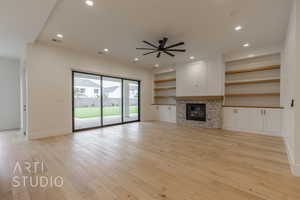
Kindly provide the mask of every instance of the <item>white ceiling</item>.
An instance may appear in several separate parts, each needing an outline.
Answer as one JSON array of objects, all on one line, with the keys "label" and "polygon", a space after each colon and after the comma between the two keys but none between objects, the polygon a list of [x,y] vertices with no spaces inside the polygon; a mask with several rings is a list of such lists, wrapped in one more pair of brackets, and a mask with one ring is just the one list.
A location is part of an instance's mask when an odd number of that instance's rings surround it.
[{"label": "white ceiling", "polygon": [[9,0],[5,1],[1,1],[0,6],[0,56],[4,57],[13,58],[20,58],[23,52],[26,43],[32,42],[37,38],[45,23],[49,15],[57,0]]},{"label": "white ceiling", "polygon": [[[84,4],[85,0],[61,0],[53,11],[38,39],[49,42],[57,33],[61,33],[65,36],[61,45],[67,47],[85,51],[95,54],[105,48],[110,50],[109,56],[126,61],[131,61],[136,57],[140,58],[139,63],[153,67],[156,62],[162,66],[186,62],[191,55],[199,59],[217,53],[226,53],[241,50],[243,42],[251,42],[251,49],[276,44],[283,41],[288,21],[290,0],[162,0],[95,0],[95,7],[89,7]],[[155,43],[163,37],[169,37],[169,44],[184,41],[187,53],[177,53],[175,58],[165,55],[158,59],[153,55],[141,56],[143,52],[135,49],[137,47],[146,47],[140,41],[145,40]],[[24,13],[23,6],[28,7],[28,1],[9,0],[7,4],[18,5],[18,9],[13,13],[18,15],[21,21],[31,17],[32,13]],[[16,29],[15,33],[22,35],[21,40],[34,39],[33,31],[25,32],[25,30],[37,29],[39,20],[32,24],[37,26],[23,27],[19,34],[20,29]],[[39,10],[39,14],[49,12],[51,0],[47,11],[42,0],[29,0],[35,2],[35,7],[40,6],[44,9]],[[237,24],[244,26],[244,30],[240,32],[233,31]],[[7,12],[1,5],[1,12]],[[11,31],[6,35],[9,39]],[[20,6],[20,2],[25,5]]]}]

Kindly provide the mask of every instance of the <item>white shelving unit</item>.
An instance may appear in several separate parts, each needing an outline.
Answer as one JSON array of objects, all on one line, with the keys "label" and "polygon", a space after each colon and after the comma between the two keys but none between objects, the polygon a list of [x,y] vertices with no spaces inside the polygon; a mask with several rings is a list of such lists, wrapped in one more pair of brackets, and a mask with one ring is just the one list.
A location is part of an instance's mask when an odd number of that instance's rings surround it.
[{"label": "white shelving unit", "polygon": [[281,136],[281,119],[280,96],[280,54],[265,55],[257,57],[226,61],[225,84],[225,96],[223,112],[223,128],[229,130],[258,133],[275,136]]},{"label": "white shelving unit", "polygon": [[153,101],[155,105],[176,105],[176,98],[175,100],[176,94],[176,71],[174,70],[166,70],[168,71],[163,71],[155,73],[154,76],[154,101]]},{"label": "white shelving unit", "polygon": [[256,57],[244,59],[234,60],[226,62],[225,83],[225,106],[244,107],[250,106],[255,107],[280,107],[280,54],[273,54],[271,55],[267,55]]},{"label": "white shelving unit", "polygon": [[167,122],[176,123],[176,71],[174,70],[164,70],[166,71],[161,71],[154,74],[154,98],[153,103],[156,107],[158,116],[157,115],[157,120]]}]

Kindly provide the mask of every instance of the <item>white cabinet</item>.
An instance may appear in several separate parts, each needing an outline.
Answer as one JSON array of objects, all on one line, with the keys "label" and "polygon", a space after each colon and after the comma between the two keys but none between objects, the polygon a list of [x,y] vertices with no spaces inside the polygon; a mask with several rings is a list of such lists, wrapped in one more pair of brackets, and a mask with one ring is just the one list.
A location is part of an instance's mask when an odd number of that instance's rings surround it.
[{"label": "white cabinet", "polygon": [[168,122],[175,123],[176,123],[176,106],[174,105],[160,105],[158,106],[157,107],[159,117],[158,115],[159,122],[160,121]]},{"label": "white cabinet", "polygon": [[270,109],[264,109],[264,124],[264,131],[270,133],[270,134],[280,136],[281,134],[281,112],[280,110]]},{"label": "white cabinet", "polygon": [[241,131],[246,132],[260,133],[268,135],[279,136],[281,135],[281,109],[270,109],[248,108],[233,108],[229,107],[223,109],[223,128],[229,130]]}]

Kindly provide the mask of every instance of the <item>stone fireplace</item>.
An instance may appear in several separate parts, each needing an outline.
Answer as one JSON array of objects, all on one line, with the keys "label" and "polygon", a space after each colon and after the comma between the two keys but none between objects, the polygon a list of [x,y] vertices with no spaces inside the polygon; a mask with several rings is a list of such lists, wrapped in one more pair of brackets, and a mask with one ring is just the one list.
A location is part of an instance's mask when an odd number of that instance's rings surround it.
[{"label": "stone fireplace", "polygon": [[177,97],[176,110],[177,110],[176,115],[177,123],[179,124],[195,126],[206,128],[222,128],[222,106],[223,100],[222,102],[223,97],[206,97],[208,98],[202,97]]}]

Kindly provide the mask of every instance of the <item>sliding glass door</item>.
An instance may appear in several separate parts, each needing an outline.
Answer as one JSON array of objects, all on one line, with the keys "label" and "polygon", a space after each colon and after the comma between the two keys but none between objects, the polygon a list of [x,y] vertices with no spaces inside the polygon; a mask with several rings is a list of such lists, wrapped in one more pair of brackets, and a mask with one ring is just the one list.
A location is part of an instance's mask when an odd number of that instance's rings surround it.
[{"label": "sliding glass door", "polygon": [[111,77],[79,72],[73,72],[73,130],[75,131],[112,125],[133,122],[140,120],[140,82],[135,80],[130,80],[122,78]]},{"label": "sliding glass door", "polygon": [[139,83],[138,81],[128,80],[124,80],[123,83],[123,109],[123,118],[125,122],[135,121],[139,119]]},{"label": "sliding glass door", "polygon": [[73,121],[75,130],[101,126],[101,84],[100,77],[95,75],[80,73],[73,73],[73,105],[74,117]]},{"label": "sliding glass door", "polygon": [[122,79],[106,77],[103,77],[103,125],[110,125],[115,124],[122,123]]}]

